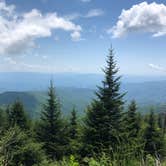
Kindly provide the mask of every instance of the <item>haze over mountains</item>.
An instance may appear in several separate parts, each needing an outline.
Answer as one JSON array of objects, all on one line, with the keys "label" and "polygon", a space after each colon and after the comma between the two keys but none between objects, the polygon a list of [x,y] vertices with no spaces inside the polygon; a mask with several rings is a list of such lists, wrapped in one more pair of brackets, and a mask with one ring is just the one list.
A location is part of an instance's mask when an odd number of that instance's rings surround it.
[{"label": "haze over mountains", "polygon": [[[59,73],[51,74],[43,73],[23,72],[1,72],[0,75],[0,81],[1,83],[0,88],[0,92],[9,91],[28,91],[37,90],[41,91],[45,90],[48,86],[51,79],[54,81],[56,87],[66,87],[85,88],[89,88],[94,89],[98,85],[100,85],[103,78],[103,74],[89,74],[69,73]],[[123,84],[134,83],[154,82],[158,82],[166,80],[166,76],[135,76],[124,75],[121,79]]]},{"label": "haze over mountains", "polygon": [[[89,74],[67,73],[46,74],[38,73],[23,73],[25,72],[13,73],[8,72],[6,73],[0,73],[0,93],[0,104],[5,105],[9,104],[17,99],[22,100],[26,108],[32,116],[36,116],[39,112],[41,110],[42,106],[46,99],[46,91],[49,85],[50,78],[54,81],[56,87],[57,93],[61,101],[63,112],[67,115],[73,107],[74,105],[78,110],[81,115],[87,106],[95,96],[94,94],[97,85],[101,85],[101,82],[103,78],[103,74]],[[127,93],[125,97],[125,101],[130,101],[134,98],[137,102],[140,110],[146,111],[147,107],[153,106],[157,109],[166,109],[162,107],[166,102],[166,78],[163,76],[122,76],[122,91]]]}]

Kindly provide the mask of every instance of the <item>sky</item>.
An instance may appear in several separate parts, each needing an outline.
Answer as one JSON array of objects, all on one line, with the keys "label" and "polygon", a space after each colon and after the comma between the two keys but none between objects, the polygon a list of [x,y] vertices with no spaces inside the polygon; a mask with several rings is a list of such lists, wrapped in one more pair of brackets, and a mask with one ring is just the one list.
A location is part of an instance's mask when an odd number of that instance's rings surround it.
[{"label": "sky", "polygon": [[166,75],[166,15],[166,2],[163,0],[149,1],[133,0],[84,0],[0,0],[0,72],[35,72],[48,73],[63,72],[86,73],[101,73],[101,69],[106,65],[105,62],[111,44],[115,51],[115,59],[120,70],[120,74],[129,75]]}]

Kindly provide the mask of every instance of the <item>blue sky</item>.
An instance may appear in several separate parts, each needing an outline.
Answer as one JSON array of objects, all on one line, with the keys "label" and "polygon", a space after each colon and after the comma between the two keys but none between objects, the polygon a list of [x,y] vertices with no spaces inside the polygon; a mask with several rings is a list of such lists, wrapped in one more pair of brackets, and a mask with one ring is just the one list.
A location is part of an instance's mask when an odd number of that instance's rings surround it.
[{"label": "blue sky", "polygon": [[97,73],[101,73],[101,68],[105,65],[105,61],[111,42],[116,52],[115,58],[117,61],[121,74],[138,75],[165,75],[166,71],[166,49],[165,45],[166,41],[166,2],[160,0],[156,1],[126,0],[125,1],[119,0],[114,1],[110,0],[28,0],[0,0],[0,54],[1,58],[0,65],[0,71],[11,71],[46,72],[52,73],[57,72]]}]

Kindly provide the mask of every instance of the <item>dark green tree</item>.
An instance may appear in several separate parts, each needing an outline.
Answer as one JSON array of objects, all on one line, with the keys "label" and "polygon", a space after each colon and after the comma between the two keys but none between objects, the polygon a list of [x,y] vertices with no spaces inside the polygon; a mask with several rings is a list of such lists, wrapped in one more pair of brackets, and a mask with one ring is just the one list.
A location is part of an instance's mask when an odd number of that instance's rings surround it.
[{"label": "dark green tree", "polygon": [[81,144],[79,129],[78,119],[77,117],[77,113],[74,107],[72,111],[71,110],[71,115],[69,123],[69,139],[70,143],[69,150],[69,154],[78,155]]},{"label": "dark green tree", "polygon": [[147,127],[144,134],[145,146],[145,148],[144,149],[146,154],[150,154],[156,157],[160,157],[164,152],[164,142],[161,131],[157,127],[157,123],[155,115],[152,109],[149,116],[149,118],[148,122]]},{"label": "dark green tree", "polygon": [[37,136],[40,141],[44,144],[43,147],[45,150],[47,155],[52,159],[60,159],[63,155],[65,152],[65,145],[67,144],[66,135],[66,131],[65,125],[62,119],[61,114],[60,106],[59,101],[56,95],[55,94],[55,90],[52,81],[51,81],[48,93],[48,97],[47,102],[44,106],[44,110],[42,112],[41,117],[41,121],[39,126],[37,130]]},{"label": "dark green tree", "polygon": [[164,124],[164,120],[163,116],[164,118],[163,113],[159,113],[158,116],[158,124],[159,128],[163,129]]},{"label": "dark green tree", "polygon": [[77,114],[75,109],[74,107],[71,113],[70,124],[70,132],[69,130],[70,135],[70,139],[77,139],[78,135],[78,129],[77,118]]},{"label": "dark green tree", "polygon": [[164,117],[163,128],[163,137],[166,133],[166,113],[164,113]]},{"label": "dark green tree", "polygon": [[6,130],[7,126],[7,115],[5,110],[0,108],[0,135]]},{"label": "dark green tree", "polygon": [[24,110],[24,106],[23,105],[20,101],[16,101],[12,106],[7,108],[7,112],[8,122],[9,127],[14,127],[16,125],[20,127],[22,129],[27,129],[29,128],[28,119],[28,118]]},{"label": "dark green tree", "polygon": [[125,132],[129,133],[128,134],[128,137],[132,139],[134,138],[138,138],[137,137],[141,128],[140,120],[136,111],[137,111],[137,109],[136,102],[133,100],[132,100],[128,108],[128,111],[126,112],[125,119]]},{"label": "dark green tree", "polygon": [[103,70],[105,75],[105,77],[103,81],[102,82],[102,86],[98,87],[98,91],[96,93],[97,97],[96,101],[95,99],[87,112],[87,115],[85,123],[85,144],[87,145],[85,149],[89,151],[97,152],[101,152],[101,150],[109,150],[109,152],[112,148],[114,150],[118,143],[119,143],[122,131],[122,107],[124,103],[123,100],[124,93],[123,95],[120,91],[120,76],[118,76],[118,68],[116,67],[116,63],[114,60],[114,52],[112,48],[111,47],[107,61],[107,67]]},{"label": "dark green tree", "polygon": [[166,113],[163,113],[163,112],[159,114],[158,117],[158,125],[159,127],[162,131],[163,136],[165,136],[166,130]]}]

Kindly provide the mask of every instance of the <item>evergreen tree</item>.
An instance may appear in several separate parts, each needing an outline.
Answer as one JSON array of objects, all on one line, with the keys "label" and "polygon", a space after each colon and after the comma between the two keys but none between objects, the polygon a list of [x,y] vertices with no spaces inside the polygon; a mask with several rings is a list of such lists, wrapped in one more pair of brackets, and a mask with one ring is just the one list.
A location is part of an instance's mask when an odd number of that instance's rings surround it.
[{"label": "evergreen tree", "polygon": [[159,128],[163,130],[164,122],[164,117],[163,119],[164,114],[163,113],[159,113],[158,118],[158,124]]},{"label": "evergreen tree", "polygon": [[70,156],[72,154],[77,155],[80,148],[81,142],[79,132],[79,128],[78,124],[77,113],[75,109],[74,107],[71,113],[70,121],[69,126],[69,142],[70,140],[69,152]]},{"label": "evergreen tree", "polygon": [[12,108],[8,107],[6,112],[7,112],[8,121],[9,127],[14,127],[16,125],[20,127],[22,129],[28,129],[29,125],[28,124],[28,118],[24,110],[24,106],[23,105],[20,101],[16,101],[11,107]]},{"label": "evergreen tree", "polygon": [[157,122],[153,111],[152,109],[149,116],[148,125],[146,129],[144,134],[145,146],[144,151],[145,149],[146,154],[150,154],[156,157],[158,157],[163,154],[164,150],[164,141],[162,135],[162,134],[158,128],[157,128],[156,124]]},{"label": "evergreen tree", "polygon": [[0,107],[0,134],[2,134],[3,133],[7,126],[7,117],[6,112],[2,109]]},{"label": "evergreen tree", "polygon": [[118,69],[114,60],[114,52],[112,48],[111,47],[107,62],[107,67],[103,70],[105,75],[104,81],[102,81],[103,86],[102,87],[98,87],[98,92],[96,92],[97,98],[98,99],[94,100],[92,104],[88,110],[86,119],[85,124],[86,124],[85,131],[85,140],[86,147],[88,151],[99,152],[104,149],[106,150],[110,150],[115,148],[119,142],[121,133],[122,131],[122,114],[123,98],[124,94],[121,94],[120,89],[120,76],[117,76],[118,72]]},{"label": "evergreen tree", "polygon": [[163,136],[164,137],[166,129],[166,114],[164,113],[160,113],[158,116],[158,125],[162,132]]},{"label": "evergreen tree", "polygon": [[129,133],[128,134],[128,137],[132,139],[135,138],[137,138],[138,135],[141,127],[140,124],[140,119],[138,118],[137,109],[136,102],[133,100],[129,106],[128,111],[126,113],[125,120],[126,124],[125,125],[125,132]]},{"label": "evergreen tree", "polygon": [[163,137],[166,133],[166,113],[164,113],[164,117],[163,128]]},{"label": "evergreen tree", "polygon": [[52,81],[51,81],[48,93],[48,98],[47,102],[44,106],[44,110],[42,111],[41,118],[41,122],[38,128],[37,133],[38,139],[44,144],[43,146],[45,150],[47,155],[52,159],[60,159],[65,152],[65,145],[67,144],[66,139],[66,134],[65,136],[66,131],[65,130],[65,126],[61,117],[61,113],[60,106],[57,96],[55,94],[55,90]]},{"label": "evergreen tree", "polygon": [[77,138],[78,134],[78,130],[77,126],[78,128],[77,123],[77,114],[75,109],[74,107],[71,113],[70,124],[70,139],[74,139],[73,140]]}]

